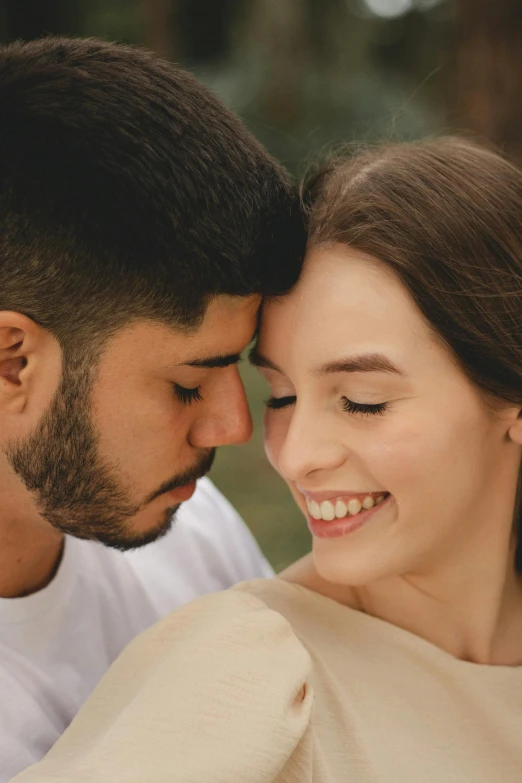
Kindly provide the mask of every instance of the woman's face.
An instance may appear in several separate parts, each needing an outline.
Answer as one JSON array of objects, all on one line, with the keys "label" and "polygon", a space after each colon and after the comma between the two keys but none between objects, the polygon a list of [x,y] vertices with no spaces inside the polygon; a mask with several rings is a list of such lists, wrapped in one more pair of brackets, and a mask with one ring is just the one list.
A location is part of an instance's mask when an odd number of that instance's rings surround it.
[{"label": "woman's face", "polygon": [[434,568],[456,557],[461,562],[480,541],[485,549],[500,535],[509,536],[521,448],[510,438],[510,428],[516,426],[517,410],[505,407],[493,413],[454,362],[450,353],[434,334],[400,282],[386,266],[354,250],[338,245],[310,250],[300,282],[290,295],[265,305],[258,345],[253,358],[270,385],[271,397],[265,419],[266,452],[270,461],[288,484],[312,531],[315,566],[321,575],[332,582],[359,585],[382,578]]}]

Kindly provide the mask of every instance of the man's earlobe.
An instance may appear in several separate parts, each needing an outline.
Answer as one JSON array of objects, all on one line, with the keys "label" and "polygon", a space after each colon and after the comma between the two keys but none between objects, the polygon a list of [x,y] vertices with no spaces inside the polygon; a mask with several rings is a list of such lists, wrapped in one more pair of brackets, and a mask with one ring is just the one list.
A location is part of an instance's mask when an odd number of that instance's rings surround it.
[{"label": "man's earlobe", "polygon": [[[0,310],[0,439],[12,437],[13,433],[19,434],[24,427],[32,428],[39,419],[43,411],[47,409],[58,387],[61,375],[61,351],[59,343],[53,335],[30,318],[21,313]],[[17,414],[27,414],[22,421]]]},{"label": "man's earlobe", "polygon": [[45,345],[50,340],[45,331],[36,323],[22,313],[7,311],[0,311],[0,411],[7,413],[19,413],[25,410],[29,395],[34,390],[35,370],[38,366],[43,364],[46,358],[48,364],[49,356],[44,357]]},{"label": "man's earlobe", "polygon": [[59,386],[61,376],[62,356],[60,345],[53,334],[22,313],[0,310],[0,442],[8,442],[13,438],[21,437],[24,433],[32,431],[51,402]]},{"label": "man's earlobe", "polygon": [[7,359],[4,361],[0,361],[0,377],[3,377],[7,381],[15,385],[21,385],[20,374],[27,364],[27,360],[24,356],[11,359]]},{"label": "man's earlobe", "polygon": [[[0,313],[0,410],[15,412],[21,412],[25,407],[27,396],[23,381],[23,372],[27,365],[28,336],[25,330],[17,326],[9,325],[9,318],[5,323],[8,313]],[[5,325],[1,325],[3,320]]]},{"label": "man's earlobe", "polygon": [[15,386],[21,386],[21,381],[20,374],[27,364],[27,360],[24,349],[24,340],[26,336],[25,332],[21,329],[14,327],[0,326],[0,384],[3,379],[6,383]]}]

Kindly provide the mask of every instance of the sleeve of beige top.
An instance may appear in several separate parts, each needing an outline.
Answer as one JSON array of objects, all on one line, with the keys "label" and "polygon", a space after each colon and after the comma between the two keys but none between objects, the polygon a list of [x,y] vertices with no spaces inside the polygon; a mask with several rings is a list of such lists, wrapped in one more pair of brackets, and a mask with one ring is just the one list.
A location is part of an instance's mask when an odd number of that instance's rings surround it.
[{"label": "sleeve of beige top", "polygon": [[299,781],[307,761],[295,757],[296,748],[310,747],[310,741],[301,742],[309,723],[313,694],[309,684],[310,658],[286,620],[254,596],[237,591],[207,595],[174,612],[133,641],[116,661],[60,740],[42,761],[15,777],[12,783],[262,783]]}]

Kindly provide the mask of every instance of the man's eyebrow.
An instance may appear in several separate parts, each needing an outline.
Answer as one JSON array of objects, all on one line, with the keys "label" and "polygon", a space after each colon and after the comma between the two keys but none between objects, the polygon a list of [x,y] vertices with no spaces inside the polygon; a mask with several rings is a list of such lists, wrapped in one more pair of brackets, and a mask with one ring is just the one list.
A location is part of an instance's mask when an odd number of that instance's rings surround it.
[{"label": "man's eyebrow", "polygon": [[250,350],[249,355],[249,360],[252,365],[257,367],[275,370],[276,372],[281,372],[280,368],[279,368],[272,362],[267,358],[262,355],[258,350],[257,345],[253,345],[255,346]]},{"label": "man's eyebrow", "polygon": [[322,365],[317,372],[318,375],[346,372],[381,372],[401,375],[405,374],[391,362],[387,357],[382,354],[375,353],[373,354],[365,354],[357,356],[349,357]]},{"label": "man's eyebrow", "polygon": [[242,354],[236,353],[235,354],[221,355],[217,355],[185,362],[178,366],[188,366],[205,369],[224,368],[240,362]]}]

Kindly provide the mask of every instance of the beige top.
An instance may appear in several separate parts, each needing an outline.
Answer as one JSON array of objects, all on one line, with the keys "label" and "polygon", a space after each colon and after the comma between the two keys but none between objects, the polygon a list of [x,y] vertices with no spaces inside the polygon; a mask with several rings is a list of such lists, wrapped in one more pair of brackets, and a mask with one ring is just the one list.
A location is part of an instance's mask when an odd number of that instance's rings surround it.
[{"label": "beige top", "polygon": [[42,762],[15,777],[16,783],[326,783],[520,783],[522,779],[522,667],[488,666],[460,661],[417,636],[296,585],[278,579],[250,581],[224,593],[205,596],[175,612],[135,640],[117,660],[65,734]]}]

